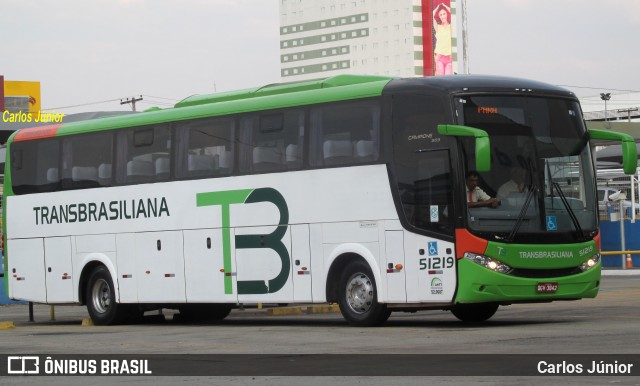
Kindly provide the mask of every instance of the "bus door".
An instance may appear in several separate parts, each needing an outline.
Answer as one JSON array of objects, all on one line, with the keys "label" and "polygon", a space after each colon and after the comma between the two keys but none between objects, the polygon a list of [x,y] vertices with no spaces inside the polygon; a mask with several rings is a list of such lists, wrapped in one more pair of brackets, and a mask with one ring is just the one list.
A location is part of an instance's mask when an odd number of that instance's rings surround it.
[{"label": "bus door", "polygon": [[404,234],[404,241],[407,302],[449,302],[453,297],[456,286],[456,270],[453,244],[455,217],[453,202],[454,190],[454,174],[455,141],[438,133],[438,125],[451,120],[445,100],[440,94],[398,94],[393,96],[393,142],[394,150],[393,163],[397,188],[397,195],[401,210],[400,216],[407,230]]}]

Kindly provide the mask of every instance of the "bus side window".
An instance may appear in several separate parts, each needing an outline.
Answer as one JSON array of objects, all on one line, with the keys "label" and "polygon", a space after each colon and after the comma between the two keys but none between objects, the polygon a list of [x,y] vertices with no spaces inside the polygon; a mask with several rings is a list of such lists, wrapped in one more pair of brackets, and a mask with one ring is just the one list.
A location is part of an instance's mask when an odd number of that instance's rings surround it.
[{"label": "bus side window", "polygon": [[178,165],[178,173],[180,178],[209,177],[228,175],[233,171],[233,163],[235,150],[234,141],[235,121],[231,119],[206,119],[190,122],[177,129],[182,145]]},{"label": "bus side window", "polygon": [[246,117],[242,119],[241,126],[241,172],[271,172],[300,169],[303,161],[304,119],[304,113],[300,111],[285,111]]},{"label": "bus side window", "polygon": [[[119,148],[123,153],[120,174],[124,177],[119,177],[119,181],[127,183],[137,183],[163,181],[170,179],[170,171],[172,148],[172,131],[169,124],[159,124],[159,125],[136,128],[123,131],[119,135]],[[106,164],[103,168],[104,175],[108,174],[109,167]]]},{"label": "bus side window", "polygon": [[312,166],[350,165],[378,161],[380,150],[380,111],[377,101],[366,101],[346,104],[319,106],[311,110],[311,131],[310,160]]},{"label": "bus side window", "polygon": [[111,178],[106,176],[103,169],[103,176],[99,173],[101,165],[106,164],[112,165],[113,159],[113,132],[101,132],[99,133],[91,133],[69,136],[63,139],[62,182],[63,189],[75,189],[94,188],[100,186],[110,186],[112,182]]},{"label": "bus side window", "polygon": [[60,143],[58,139],[45,139],[13,143],[11,147],[12,166],[12,186],[15,194],[23,194],[54,191],[59,189],[59,163]]}]

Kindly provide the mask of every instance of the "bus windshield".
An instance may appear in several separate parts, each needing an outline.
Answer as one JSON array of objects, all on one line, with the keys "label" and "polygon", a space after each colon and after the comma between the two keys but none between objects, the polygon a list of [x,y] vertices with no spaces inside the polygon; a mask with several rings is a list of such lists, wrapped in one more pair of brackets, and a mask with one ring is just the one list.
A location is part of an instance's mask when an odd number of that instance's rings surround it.
[{"label": "bus windshield", "polygon": [[[565,238],[570,234],[568,241],[582,240],[595,233],[597,225],[596,200],[593,187],[595,181],[587,135],[578,103],[569,99],[515,96],[463,96],[455,99],[458,123],[487,131],[491,142],[491,172],[478,174],[478,187],[489,196],[498,199],[498,206],[467,207],[467,222],[470,230],[481,233],[489,233],[500,239],[525,241],[535,243],[541,233]],[[463,156],[467,172],[474,170],[475,149],[473,139],[461,139]]]}]

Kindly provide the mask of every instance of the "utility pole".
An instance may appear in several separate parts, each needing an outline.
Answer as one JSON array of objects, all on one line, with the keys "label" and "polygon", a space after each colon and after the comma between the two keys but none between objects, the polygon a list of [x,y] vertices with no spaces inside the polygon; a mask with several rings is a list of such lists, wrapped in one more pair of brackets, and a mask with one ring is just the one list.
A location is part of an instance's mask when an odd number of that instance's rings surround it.
[{"label": "utility pole", "polygon": [[607,113],[607,100],[608,102],[611,98],[611,94],[609,93],[601,93],[600,96],[603,101],[604,101],[605,105],[605,117],[604,122],[605,120],[605,125],[608,120]]},{"label": "utility pole", "polygon": [[132,111],[136,112],[136,102],[143,100],[142,95],[140,95],[139,98],[134,97],[130,98],[128,98],[125,100],[120,99],[120,104],[122,105],[127,104],[131,104],[132,106]]}]

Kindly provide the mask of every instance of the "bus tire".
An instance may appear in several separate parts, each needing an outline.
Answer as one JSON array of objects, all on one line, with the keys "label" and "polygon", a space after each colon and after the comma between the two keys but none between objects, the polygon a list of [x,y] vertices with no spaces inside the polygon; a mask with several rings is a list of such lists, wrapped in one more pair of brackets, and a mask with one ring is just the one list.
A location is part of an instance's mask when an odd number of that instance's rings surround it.
[{"label": "bus tire", "polygon": [[86,291],[86,301],[87,309],[92,321],[96,325],[112,325],[122,323],[127,315],[128,308],[124,305],[116,302],[114,285],[110,274],[107,268],[103,266],[98,266],[90,274]]},{"label": "bus tire", "polygon": [[226,318],[230,313],[234,306],[230,304],[190,304],[179,307],[180,315],[179,319],[183,321],[220,321]]},{"label": "bus tire", "polygon": [[341,313],[345,319],[350,325],[362,327],[376,326],[385,322],[391,314],[385,305],[377,302],[377,290],[375,279],[369,266],[364,262],[359,260],[351,262],[347,265],[340,279],[339,288],[339,297],[338,301]]},{"label": "bus tire", "polygon": [[454,316],[463,322],[482,322],[487,320],[495,314],[499,306],[497,303],[480,303],[476,304],[456,304],[451,310]]}]

